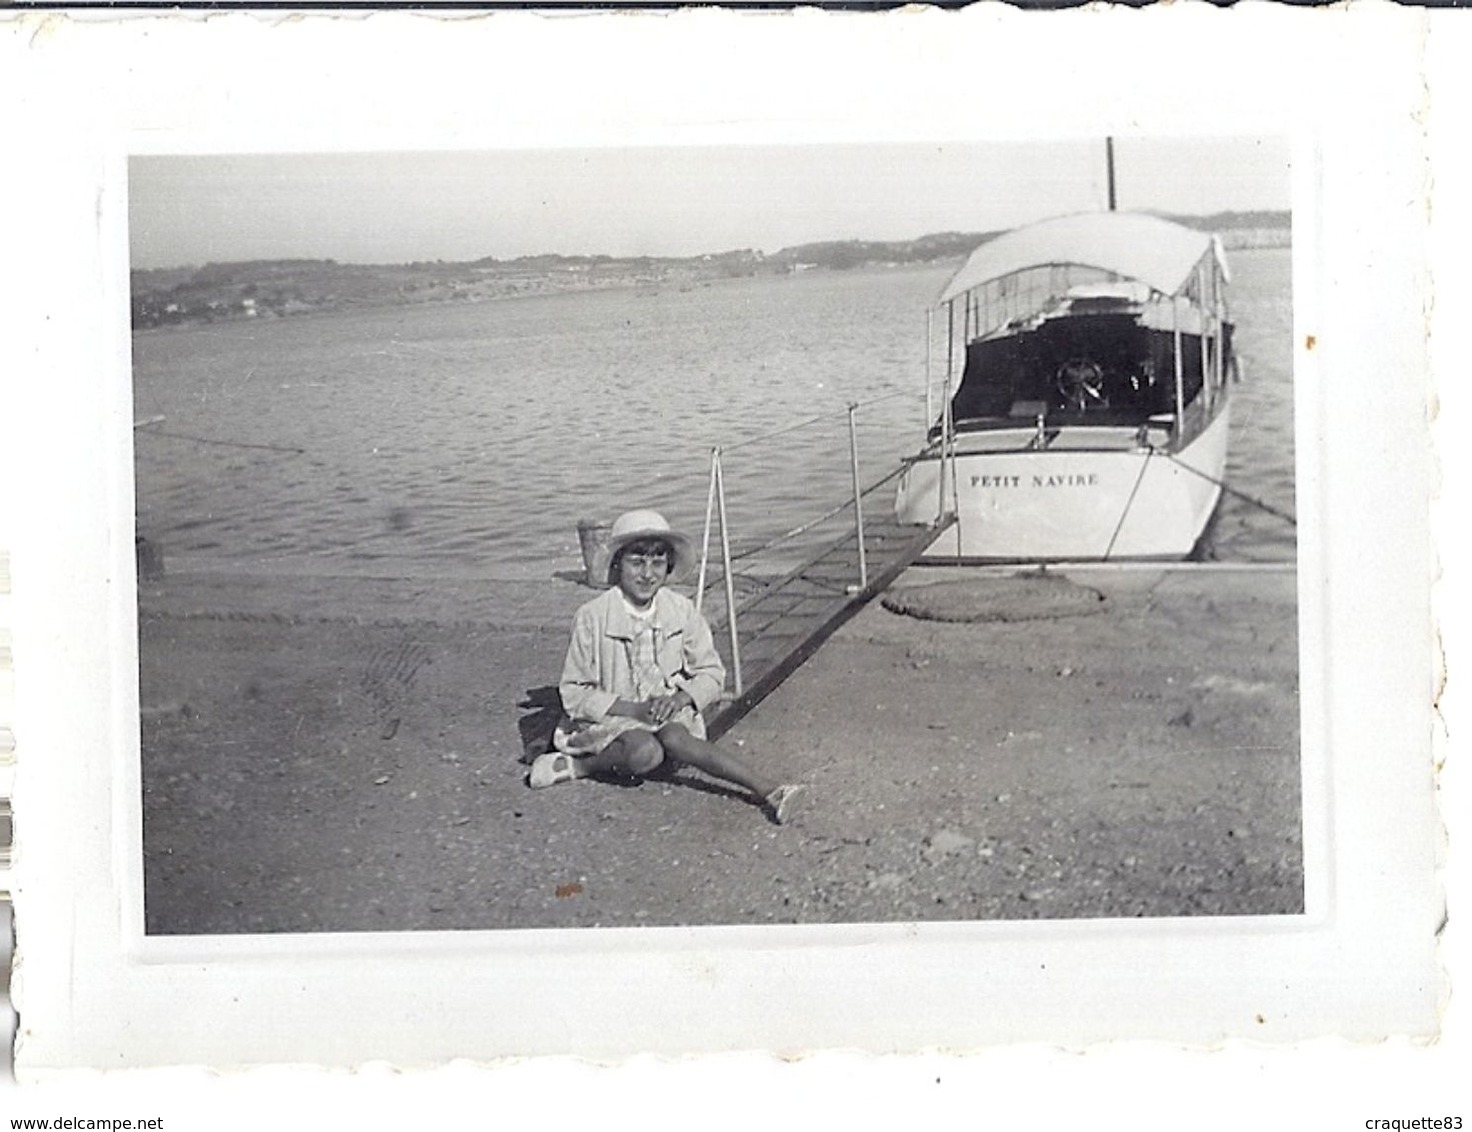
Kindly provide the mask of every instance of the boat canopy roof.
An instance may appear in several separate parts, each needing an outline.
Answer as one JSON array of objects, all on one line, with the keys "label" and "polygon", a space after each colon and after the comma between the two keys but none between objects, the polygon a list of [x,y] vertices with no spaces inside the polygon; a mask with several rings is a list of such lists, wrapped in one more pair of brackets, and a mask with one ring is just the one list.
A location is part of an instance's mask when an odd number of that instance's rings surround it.
[{"label": "boat canopy roof", "polygon": [[1187,286],[1199,262],[1210,254],[1225,279],[1227,272],[1222,246],[1214,235],[1150,215],[1121,212],[1095,212],[1058,217],[1011,230],[978,247],[946,286],[939,301],[943,304],[971,290],[1024,271],[1052,266],[1079,265],[1107,271],[1125,279],[1140,281],[1165,296],[1176,296]]}]

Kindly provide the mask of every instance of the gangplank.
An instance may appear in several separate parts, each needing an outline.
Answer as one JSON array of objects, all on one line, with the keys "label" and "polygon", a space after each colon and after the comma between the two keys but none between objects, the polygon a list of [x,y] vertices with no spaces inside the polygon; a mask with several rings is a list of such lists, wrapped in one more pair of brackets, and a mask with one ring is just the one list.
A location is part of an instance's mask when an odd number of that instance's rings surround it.
[{"label": "gangplank", "polygon": [[[796,569],[765,586],[735,606],[738,645],[743,679],[735,695],[710,709],[706,726],[712,740],[720,737],[764,699],[813,654],[831,634],[892,583],[910,565],[954,522],[954,515],[948,513],[930,524],[900,524],[892,520],[866,522],[863,535],[868,584],[857,585],[858,534],[853,531],[830,543]],[[729,617],[722,615],[712,619],[717,642],[729,639]]]}]

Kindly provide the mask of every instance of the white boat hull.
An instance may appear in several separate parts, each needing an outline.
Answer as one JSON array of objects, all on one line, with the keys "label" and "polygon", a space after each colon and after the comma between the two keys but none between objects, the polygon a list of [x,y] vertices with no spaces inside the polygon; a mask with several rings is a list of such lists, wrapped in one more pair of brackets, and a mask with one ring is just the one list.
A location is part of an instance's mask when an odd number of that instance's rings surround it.
[{"label": "white boat hull", "polygon": [[[1087,448],[1087,429],[1075,429],[1066,439],[1043,450],[1029,450],[1020,442],[1007,449],[1004,436],[980,434],[988,449],[976,450],[978,434],[959,437],[955,462],[957,523],[941,535],[923,557],[930,560],[1042,562],[1186,558],[1197,544],[1220,499],[1226,460],[1229,410],[1224,402],[1216,417],[1181,451],[1141,447]],[[942,461],[937,443],[918,456],[901,478],[896,505],[898,520],[905,523],[932,522],[940,509]],[[944,510],[951,510],[952,492],[947,484]]]}]

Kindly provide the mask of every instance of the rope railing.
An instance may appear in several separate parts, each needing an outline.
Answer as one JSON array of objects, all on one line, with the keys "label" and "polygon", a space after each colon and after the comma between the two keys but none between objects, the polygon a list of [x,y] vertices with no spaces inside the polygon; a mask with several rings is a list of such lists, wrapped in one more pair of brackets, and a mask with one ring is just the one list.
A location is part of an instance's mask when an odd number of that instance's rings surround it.
[{"label": "rope railing", "polygon": [[915,398],[913,391],[902,390],[851,403],[843,409],[819,415],[730,444],[721,446],[721,450],[726,453],[737,451],[819,424],[843,417],[852,409],[864,408],[887,401],[903,397]]},{"label": "rope railing", "polygon": [[[904,395],[894,393],[847,405],[847,409],[852,496],[820,515],[738,554],[732,551],[726,497],[723,456],[727,453],[828,420],[837,414],[827,414],[751,438],[726,448],[715,446],[711,452],[709,485],[699,570],[695,593],[697,609],[701,608],[706,592],[721,584],[724,588],[726,621],[736,696],[742,696],[745,686],[741,662],[733,563],[750,558],[807,533],[853,508],[857,551],[857,584],[849,587],[849,593],[859,593],[868,587],[868,574],[862,499],[904,473],[904,463],[867,487],[862,486],[858,448],[857,412],[860,408]],[[720,527],[720,578],[710,578],[711,534],[717,520]]]},{"label": "rope railing", "polygon": [[[853,499],[846,499],[816,518],[800,525],[750,549],[746,549],[732,555],[732,561],[740,561],[764,552],[780,544],[807,533],[853,507]],[[903,465],[861,490],[861,496],[866,497],[900,476],[905,469]]]}]

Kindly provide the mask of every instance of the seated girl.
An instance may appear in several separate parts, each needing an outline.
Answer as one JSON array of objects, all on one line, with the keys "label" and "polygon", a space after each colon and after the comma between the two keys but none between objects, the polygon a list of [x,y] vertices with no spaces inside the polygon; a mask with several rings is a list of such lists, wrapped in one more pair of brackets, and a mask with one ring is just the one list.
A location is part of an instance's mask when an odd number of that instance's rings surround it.
[{"label": "seated girl", "polygon": [[620,515],[612,527],[607,550],[609,589],[577,610],[559,689],[566,716],[553,735],[554,750],[534,760],[528,782],[534,789],[600,774],[646,775],[670,758],[750,791],[776,822],[784,823],[800,786],[775,782],[749,768],[707,740],[703,712],[719,698],[726,675],[707,623],[689,599],[665,586],[686,576],[694,558],[690,541],[655,511],[637,510]]}]

